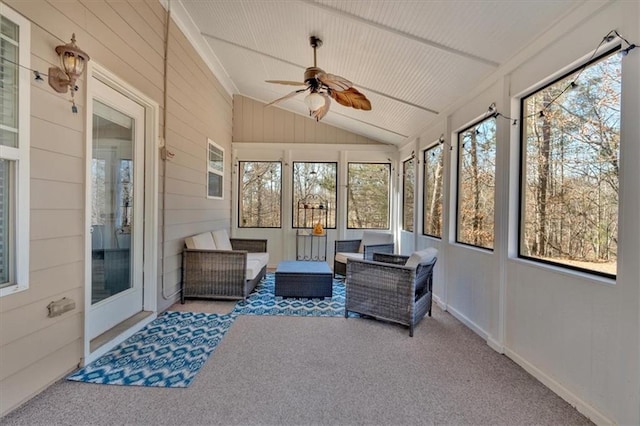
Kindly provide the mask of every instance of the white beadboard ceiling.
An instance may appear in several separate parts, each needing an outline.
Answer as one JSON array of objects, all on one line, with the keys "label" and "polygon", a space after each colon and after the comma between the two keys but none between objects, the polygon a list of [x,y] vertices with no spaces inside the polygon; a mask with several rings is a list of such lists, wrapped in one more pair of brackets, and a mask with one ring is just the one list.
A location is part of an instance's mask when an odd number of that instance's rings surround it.
[{"label": "white beadboard ceiling", "polygon": [[[308,39],[313,34],[324,41],[317,51],[318,66],[327,72],[347,78],[371,100],[372,111],[358,111],[332,102],[330,111],[322,122],[389,144],[400,145],[415,136],[449,106],[457,101],[562,18],[579,6],[585,0],[423,0],[171,0],[170,9],[180,15],[181,25],[189,27],[192,42],[198,45],[207,62],[214,65],[217,74],[231,92],[268,103],[292,91],[295,87],[265,83],[270,79],[302,81],[305,68],[313,65],[313,52]],[[303,99],[306,94],[301,94],[276,106],[304,115],[308,115]]]}]

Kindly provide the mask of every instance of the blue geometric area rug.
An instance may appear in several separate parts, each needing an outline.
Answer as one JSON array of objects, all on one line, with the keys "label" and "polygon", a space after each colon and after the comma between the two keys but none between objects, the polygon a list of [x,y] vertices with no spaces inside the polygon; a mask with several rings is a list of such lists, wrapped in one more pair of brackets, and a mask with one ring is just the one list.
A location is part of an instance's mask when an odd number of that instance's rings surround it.
[{"label": "blue geometric area rug", "polygon": [[[183,388],[188,387],[199,370],[214,351],[239,314],[266,315],[328,317],[340,317],[344,315],[345,297],[345,285],[342,281],[333,280],[333,298],[289,298],[275,297],[275,275],[269,272],[245,301],[239,301],[231,313],[226,315],[201,313],[168,311],[163,313],[156,319],[119,345],[92,363],[68,376],[66,380],[103,384]],[[349,317],[358,317],[356,313],[349,313]]]},{"label": "blue geometric area rug", "polygon": [[189,386],[197,373],[220,342],[236,317],[231,314],[222,315],[201,313],[168,311],[163,313],[156,319],[115,348],[92,363],[67,377],[67,380],[104,384],[184,388]]},{"label": "blue geometric area rug", "polygon": [[[344,282],[337,280],[333,280],[332,294],[332,298],[284,298],[275,296],[275,277],[273,273],[267,273],[265,278],[263,279],[249,296],[246,301],[241,301],[236,304],[233,314],[277,316],[301,316],[324,317],[339,317],[344,316],[345,298],[345,286]],[[350,313],[349,316],[359,316],[354,313]]]}]

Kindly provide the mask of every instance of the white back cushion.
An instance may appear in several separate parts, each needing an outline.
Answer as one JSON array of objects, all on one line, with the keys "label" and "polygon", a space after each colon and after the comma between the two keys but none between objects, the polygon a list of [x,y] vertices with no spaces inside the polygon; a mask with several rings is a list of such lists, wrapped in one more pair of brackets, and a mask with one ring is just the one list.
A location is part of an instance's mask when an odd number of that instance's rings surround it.
[{"label": "white back cushion", "polygon": [[404,265],[413,268],[417,268],[418,264],[430,261],[432,259],[437,256],[438,250],[434,248],[427,248],[413,253],[412,254]]},{"label": "white back cushion", "polygon": [[393,242],[393,235],[389,233],[378,232],[370,231],[364,231],[359,249],[359,253],[364,253],[364,246],[371,245],[388,244]]},{"label": "white back cushion", "polygon": [[217,230],[212,232],[213,238],[215,242],[216,247],[220,250],[233,250],[226,229]]},{"label": "white back cushion", "polygon": [[211,232],[206,232],[185,239],[186,248],[190,249],[211,250],[216,250],[216,245],[212,236]]},{"label": "white back cushion", "polygon": [[355,259],[362,260],[363,258],[363,253],[353,253],[343,252],[339,252],[335,254],[334,260],[337,262],[346,264],[348,259]]}]

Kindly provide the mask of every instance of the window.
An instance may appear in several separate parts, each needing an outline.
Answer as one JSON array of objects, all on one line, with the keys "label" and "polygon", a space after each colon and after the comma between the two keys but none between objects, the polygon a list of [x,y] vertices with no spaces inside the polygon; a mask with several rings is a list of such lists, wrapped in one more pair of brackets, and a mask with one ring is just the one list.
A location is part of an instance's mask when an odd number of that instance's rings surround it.
[{"label": "window", "polygon": [[496,119],[491,117],[473,125],[458,134],[458,182],[457,215],[457,242],[493,250],[494,236],[494,205],[495,183],[496,133]]},{"label": "window", "polygon": [[304,199],[311,199],[322,200],[322,209],[326,210],[327,220],[326,228],[336,228],[336,199],[337,177],[337,163],[293,162],[293,201],[292,205],[293,213],[293,228],[304,228],[311,227],[316,224],[310,223],[305,223],[305,218],[301,212],[297,207]]},{"label": "window", "polygon": [[30,96],[29,91],[31,75],[28,70],[30,63],[30,30],[28,21],[0,2],[0,185],[0,296],[28,289],[29,247],[29,102]]},{"label": "window", "polygon": [[271,162],[265,161],[240,161],[239,166],[239,191],[238,226],[242,228],[281,228],[281,206],[282,164],[278,161]]},{"label": "window", "polygon": [[208,198],[223,199],[224,164],[224,149],[219,146],[212,141],[208,139],[208,151],[207,194]]},{"label": "window", "polygon": [[403,210],[402,229],[409,232],[413,232],[414,212],[414,196],[415,174],[414,157],[403,162]]},{"label": "window", "polygon": [[439,238],[442,238],[442,221],[443,211],[442,207],[443,201],[443,168],[444,162],[443,147],[442,143],[429,148],[424,151],[423,172],[424,179],[423,208],[423,234]]},{"label": "window", "polygon": [[621,57],[609,52],[522,99],[522,156],[519,255],[521,257],[612,277],[616,275],[619,183],[618,166],[620,138],[621,78]]},{"label": "window", "polygon": [[390,183],[390,175],[391,169],[390,164],[364,163],[348,163],[347,228],[352,229],[389,229]]}]

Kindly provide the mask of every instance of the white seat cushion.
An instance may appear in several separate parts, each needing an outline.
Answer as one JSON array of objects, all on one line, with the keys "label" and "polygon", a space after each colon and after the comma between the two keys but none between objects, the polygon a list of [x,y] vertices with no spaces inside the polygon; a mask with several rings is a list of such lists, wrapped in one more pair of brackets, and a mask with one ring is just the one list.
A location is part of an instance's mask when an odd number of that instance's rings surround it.
[{"label": "white seat cushion", "polygon": [[250,280],[255,278],[259,273],[262,269],[264,265],[261,265],[260,261],[256,260],[247,260],[246,279]]},{"label": "white seat cushion", "polygon": [[248,253],[247,256],[247,262],[258,262],[260,266],[261,269],[262,266],[266,266],[268,265],[269,257],[269,253],[264,252],[266,253]]},{"label": "white seat cushion", "polygon": [[342,263],[346,264],[348,258],[362,260],[364,255],[361,253],[339,252],[335,254],[334,260],[340,263]]},{"label": "white seat cushion", "polygon": [[438,250],[434,248],[428,248],[412,253],[411,255],[405,264],[406,267],[417,268],[418,264],[427,262],[437,256]]},{"label": "white seat cushion", "polygon": [[216,245],[212,236],[211,232],[206,232],[185,239],[185,244],[188,249],[213,250],[216,250]]},{"label": "white seat cushion", "polygon": [[233,249],[229,239],[228,233],[227,233],[226,229],[217,230],[212,232],[213,237],[216,246],[218,250],[231,250]]},{"label": "white seat cushion", "polygon": [[393,235],[389,233],[378,232],[370,231],[364,231],[359,249],[359,253],[364,253],[364,246],[384,244],[388,244],[393,242]]}]

